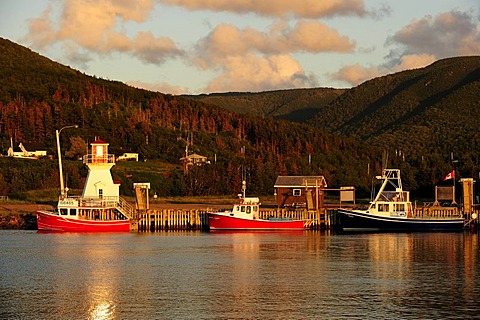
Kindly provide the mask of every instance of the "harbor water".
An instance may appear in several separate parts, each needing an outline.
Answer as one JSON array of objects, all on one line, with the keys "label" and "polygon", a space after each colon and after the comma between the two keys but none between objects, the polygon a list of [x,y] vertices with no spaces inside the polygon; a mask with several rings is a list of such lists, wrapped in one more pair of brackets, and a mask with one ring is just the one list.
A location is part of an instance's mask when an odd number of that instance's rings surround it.
[{"label": "harbor water", "polygon": [[478,234],[469,232],[451,233],[400,233],[338,234],[316,231],[286,232],[175,232],[108,234],[83,234],[39,233],[35,231],[0,231],[0,319],[455,319],[480,318],[480,267]]}]

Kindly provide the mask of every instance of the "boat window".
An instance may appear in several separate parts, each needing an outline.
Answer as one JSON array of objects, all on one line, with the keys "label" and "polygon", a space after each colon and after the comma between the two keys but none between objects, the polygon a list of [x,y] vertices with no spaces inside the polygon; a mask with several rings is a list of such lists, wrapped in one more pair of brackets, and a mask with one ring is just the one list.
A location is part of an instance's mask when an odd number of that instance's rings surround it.
[{"label": "boat window", "polygon": [[395,208],[396,207],[395,211],[405,211],[405,204],[401,203],[403,204],[395,204]]},{"label": "boat window", "polygon": [[246,213],[249,214],[251,213],[251,206],[247,206],[246,209]]},{"label": "boat window", "polygon": [[241,212],[245,212],[245,206],[241,206]]},{"label": "boat window", "polygon": [[253,206],[253,212],[257,212],[258,211],[258,207],[257,206]]},{"label": "boat window", "polygon": [[293,196],[301,196],[301,189],[293,189]]},{"label": "boat window", "polygon": [[378,206],[378,211],[381,212],[388,212],[389,210],[388,211],[389,207],[389,204],[379,203]]},{"label": "boat window", "polygon": [[76,214],[77,209],[70,209],[70,214],[71,216],[75,216]]},{"label": "boat window", "polygon": [[60,214],[63,215],[67,215],[68,213],[68,209],[60,209]]}]

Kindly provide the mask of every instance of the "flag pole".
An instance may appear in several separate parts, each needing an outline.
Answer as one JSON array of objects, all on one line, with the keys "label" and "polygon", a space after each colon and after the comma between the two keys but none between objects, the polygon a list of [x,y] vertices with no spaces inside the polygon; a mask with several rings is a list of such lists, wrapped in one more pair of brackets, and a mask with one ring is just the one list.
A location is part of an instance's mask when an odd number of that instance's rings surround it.
[{"label": "flag pole", "polygon": [[456,201],[456,194],[455,190],[456,185],[455,181],[456,179],[455,164],[459,161],[454,159],[454,154],[455,153],[451,152],[451,160],[453,168],[453,199],[452,206],[453,204],[457,204]]},{"label": "flag pole", "polygon": [[455,169],[454,167],[453,174],[454,172],[453,177],[453,200],[452,205],[458,204],[456,202],[456,184],[455,179],[456,181],[456,174]]}]

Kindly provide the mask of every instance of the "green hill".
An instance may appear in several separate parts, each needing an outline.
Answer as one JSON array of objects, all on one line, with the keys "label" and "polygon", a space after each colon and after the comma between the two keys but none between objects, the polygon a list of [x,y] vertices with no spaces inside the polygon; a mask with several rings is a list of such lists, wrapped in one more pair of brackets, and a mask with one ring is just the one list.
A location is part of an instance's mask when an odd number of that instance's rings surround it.
[{"label": "green hill", "polygon": [[267,118],[282,119],[297,122],[305,122],[313,117],[320,110],[346,91],[345,89],[321,88],[314,88],[310,89],[301,89],[283,90],[253,93],[219,93],[187,96],[210,104],[219,106],[233,112],[246,113]]},{"label": "green hill", "polygon": [[[125,152],[138,152],[142,161],[170,164],[160,173],[143,166],[115,166],[114,173],[121,182],[124,193],[132,192],[131,183],[151,181],[159,196],[177,195],[236,195],[241,187],[242,173],[246,175],[249,193],[259,195],[272,193],[274,181],[278,175],[325,175],[330,186],[357,185],[360,190],[368,190],[372,173],[367,174],[366,166],[379,167],[378,151],[352,139],[329,135],[323,130],[311,126],[232,112],[220,107],[193,99],[136,89],[119,82],[115,82],[86,75],[48,59],[24,47],[5,39],[0,39],[0,141],[3,155],[10,145],[10,137],[16,143],[37,142],[45,145],[49,155],[55,155],[54,132],[63,126],[77,124],[79,128],[62,131],[62,152],[69,151],[73,160],[78,156],[78,149],[85,150],[83,145],[99,136],[110,143],[109,150],[117,156]],[[13,162],[4,158],[0,170],[0,195],[22,192],[29,188],[56,188],[58,173],[52,160],[36,162]],[[179,160],[184,154],[187,139],[190,143],[189,151],[207,156],[213,164],[194,168],[187,175],[182,172]],[[72,161],[64,170],[72,187],[81,186],[85,172],[80,169],[77,162]]]},{"label": "green hill", "polygon": [[326,130],[348,136],[358,138],[373,145],[402,153],[411,158],[427,157],[433,154],[448,160],[452,153],[460,160],[462,169],[472,176],[478,175],[480,137],[478,127],[480,120],[480,56],[474,57],[459,57],[440,60],[425,68],[406,71],[377,78],[366,82],[350,90],[321,110],[310,123]]}]

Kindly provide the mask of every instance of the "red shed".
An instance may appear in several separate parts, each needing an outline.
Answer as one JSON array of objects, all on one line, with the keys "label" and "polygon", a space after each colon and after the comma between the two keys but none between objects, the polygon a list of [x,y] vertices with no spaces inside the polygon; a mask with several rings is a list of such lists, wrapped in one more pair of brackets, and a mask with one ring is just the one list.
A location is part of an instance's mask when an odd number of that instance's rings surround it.
[{"label": "red shed", "polygon": [[274,186],[277,203],[278,207],[304,207],[310,210],[314,210],[323,207],[324,203],[324,195],[323,188],[327,188],[327,184],[324,176],[278,176]]}]

